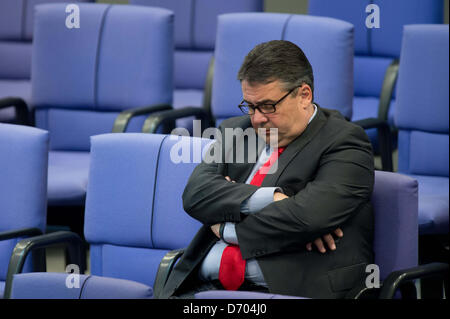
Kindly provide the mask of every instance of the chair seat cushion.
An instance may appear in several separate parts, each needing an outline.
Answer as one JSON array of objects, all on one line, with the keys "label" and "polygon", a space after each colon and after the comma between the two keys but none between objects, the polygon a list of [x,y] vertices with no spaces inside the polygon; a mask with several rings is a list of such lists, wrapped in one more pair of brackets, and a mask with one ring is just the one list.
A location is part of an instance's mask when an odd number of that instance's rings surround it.
[{"label": "chair seat cushion", "polygon": [[417,175],[411,175],[412,177],[417,179],[419,183],[419,234],[443,234],[448,233],[449,221],[449,177],[441,177]]},{"label": "chair seat cushion", "polygon": [[[378,117],[378,112],[379,100],[377,97],[365,96],[355,96],[353,100],[353,111],[352,120],[358,120],[373,117]],[[390,106],[388,114],[388,121],[392,126],[394,123],[394,112],[395,102],[396,101],[392,100]]]},{"label": "chair seat cushion", "polygon": [[50,151],[49,154],[48,181],[48,204],[53,206],[58,205],[66,206],[67,205],[84,205],[87,187],[90,157],[88,152],[53,151],[52,151]]},{"label": "chair seat cushion", "polygon": [[[173,107],[176,109],[189,106],[202,107],[203,105],[203,90],[189,89],[178,89],[174,91],[174,98]],[[176,126],[179,127],[188,129],[190,133],[192,133],[193,125],[192,121],[196,118],[193,117],[186,118],[180,119],[176,121]]]},{"label": "chair seat cushion", "polygon": [[[355,96],[353,100],[353,110],[352,121],[354,121],[369,118],[378,118],[378,111],[379,99],[375,97],[367,96]],[[366,132],[371,142],[375,152],[378,153],[378,134],[377,129],[373,128],[374,129],[367,129]],[[391,103],[388,115],[388,121],[392,126],[394,123],[394,106],[395,102],[391,100]],[[394,139],[392,142],[394,148],[396,147]]]},{"label": "chair seat cushion", "polygon": [[153,296],[152,288],[143,284],[126,280],[114,278],[85,275],[71,275],[73,277],[68,277],[69,275],[64,273],[24,273],[14,275],[11,298],[20,299],[149,299]]},{"label": "chair seat cushion", "polygon": [[203,103],[203,90],[191,89],[178,89],[174,91],[174,100],[173,105],[175,109],[188,106],[193,106],[202,107]]}]

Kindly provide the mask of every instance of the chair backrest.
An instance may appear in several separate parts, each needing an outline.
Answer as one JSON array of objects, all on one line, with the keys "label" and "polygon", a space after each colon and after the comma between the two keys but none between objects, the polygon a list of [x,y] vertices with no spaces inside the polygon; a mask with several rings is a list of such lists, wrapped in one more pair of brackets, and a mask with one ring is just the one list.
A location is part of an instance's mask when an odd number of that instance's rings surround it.
[{"label": "chair backrest", "polygon": [[[32,74],[32,103],[36,110],[36,126],[49,130],[51,141],[50,147],[54,150],[66,150],[89,151],[89,137],[96,134],[106,133],[112,130],[114,120],[120,111],[131,108],[160,104],[171,104],[172,98],[173,12],[159,8],[144,8],[140,6],[96,4],[79,4],[80,18],[80,28],[67,28],[65,22],[68,15],[65,11],[66,5],[53,4],[36,6]],[[139,123],[130,122],[130,130],[140,131],[144,116]]]},{"label": "chair backrest", "polygon": [[[153,286],[157,270],[162,257],[170,250],[187,247],[201,224],[188,216],[183,210],[181,196],[188,178],[201,158],[200,152],[213,140],[186,137],[182,138],[155,134],[129,134],[107,134],[93,137],[92,141],[90,174],[87,194],[85,216],[85,237],[90,244],[91,264],[91,273],[95,275],[107,276],[138,281]],[[184,157],[184,162],[178,163]]]},{"label": "chair backrest", "polygon": [[380,279],[383,280],[389,273],[393,271],[417,266],[418,262],[418,184],[416,180],[405,175],[381,171],[376,171],[372,202],[374,208],[375,222],[374,247],[375,263],[380,268]]},{"label": "chair backrest", "polygon": [[405,26],[402,47],[397,88],[397,104],[395,117],[396,123],[399,128],[399,171],[408,174],[438,176],[449,177],[449,76],[449,25],[410,25]]},{"label": "chair backrest", "polygon": [[[424,1],[418,0],[399,0],[395,1],[383,0],[345,0],[341,1],[325,0],[309,0],[309,15],[332,17],[350,22],[355,26],[355,36],[354,93],[355,97],[368,97],[377,98],[373,104],[375,108],[372,116],[377,115],[378,103],[386,70],[395,58],[399,58],[403,26],[407,24],[418,23],[443,23],[443,0]],[[375,22],[369,15],[379,13],[379,28],[366,26],[366,21]],[[370,101],[363,104],[356,98],[354,104],[355,114],[357,108],[367,107]],[[375,12],[373,5],[378,7],[379,11]],[[395,90],[392,97],[395,98]]]},{"label": "chair backrest", "polygon": [[[46,3],[55,3],[68,2],[61,0],[2,0],[0,3],[0,79],[30,79],[31,65],[31,58],[33,31],[34,17],[33,13],[35,5]],[[91,2],[94,0],[76,0],[71,3],[86,2]]]},{"label": "chair backrest", "polygon": [[[0,123],[0,232],[16,230],[24,228],[39,228],[44,233],[46,222],[47,175],[48,155],[48,132],[36,128]],[[19,239],[0,241],[0,281],[5,281],[11,252]]]},{"label": "chair backrest", "polygon": [[219,16],[215,55],[215,65],[212,95],[212,113],[218,124],[224,119],[242,114],[237,106],[242,99],[242,93],[240,83],[237,79],[237,73],[245,57],[257,44],[273,40],[287,40],[296,44],[303,50],[310,61],[314,72],[315,101],[324,107],[339,110],[345,116],[351,118],[353,89],[353,26],[349,23],[331,18],[315,17],[303,15],[296,15],[273,13],[238,13],[236,14],[227,14]]},{"label": "chair backrest", "polygon": [[199,89],[203,90],[205,83],[209,64],[214,52],[217,24],[217,16],[221,14],[235,12],[246,12],[263,11],[263,0],[230,0],[226,1],[218,0],[130,0],[130,4],[136,4],[166,8],[175,12],[175,56],[174,79],[176,89]]}]

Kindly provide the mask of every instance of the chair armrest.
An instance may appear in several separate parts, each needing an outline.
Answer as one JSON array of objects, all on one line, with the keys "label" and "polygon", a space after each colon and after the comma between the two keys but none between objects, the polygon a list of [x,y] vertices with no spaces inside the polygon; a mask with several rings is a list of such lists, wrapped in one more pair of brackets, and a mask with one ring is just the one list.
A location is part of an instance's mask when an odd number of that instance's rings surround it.
[{"label": "chair armrest", "polygon": [[381,157],[382,165],[382,170],[386,171],[391,172],[393,171],[392,148],[392,137],[390,127],[387,121],[383,120],[379,118],[368,118],[352,122],[359,125],[365,129],[373,128],[377,128],[378,133],[379,149]]},{"label": "chair armrest", "polygon": [[[352,289],[346,294],[345,299],[379,299],[380,295],[381,288],[368,288],[365,283],[361,283]],[[417,296],[415,284],[412,282],[408,282],[403,284],[399,287],[401,294],[402,299],[417,299]],[[384,285],[380,282],[380,286]]]},{"label": "chair armrest", "polygon": [[158,298],[163,289],[172,270],[174,266],[178,260],[184,253],[184,249],[179,249],[177,250],[169,251],[162,259],[158,268],[153,289],[154,298]]},{"label": "chair armrest", "polygon": [[42,235],[42,231],[38,228],[22,228],[24,229],[20,229],[9,231],[0,232],[0,241],[5,240],[21,237],[25,237]]},{"label": "chair armrest", "polygon": [[205,109],[197,107],[186,107],[167,111],[157,112],[152,114],[148,117],[144,123],[143,127],[142,132],[147,133],[155,133],[161,124],[167,123],[168,121],[172,121],[178,119],[191,116],[195,116],[197,119],[201,119],[204,123],[203,125],[211,126],[211,119],[209,113]]},{"label": "chair armrest", "polygon": [[364,284],[366,283],[360,283],[360,284],[351,289],[347,294],[346,293],[345,299],[377,299],[379,295],[380,289],[381,288],[369,288]]},{"label": "chair armrest", "polygon": [[29,125],[29,113],[28,108],[26,103],[23,99],[16,97],[8,97],[0,99],[0,109],[10,107],[14,107],[16,112],[16,116],[15,123],[25,125]]},{"label": "chair armrest", "polygon": [[448,279],[449,265],[444,263],[429,263],[431,264],[422,265],[412,268],[395,271],[389,274],[381,284],[379,288],[367,288],[364,282],[355,287],[346,294],[346,299],[393,299],[397,290],[401,291],[402,298],[409,299],[416,299],[417,297],[413,280],[417,279],[421,279],[429,277],[437,277],[442,278],[443,281]]},{"label": "chair armrest", "polygon": [[380,95],[378,113],[378,118],[388,121],[388,116],[391,100],[398,74],[399,66],[399,60],[395,59],[389,66],[385,74]]},{"label": "chair armrest", "polygon": [[448,280],[449,272],[449,264],[443,263],[429,263],[431,264],[422,265],[412,268],[392,272],[384,281],[381,289],[379,299],[392,299],[397,289],[406,282],[408,282],[417,279],[421,279],[431,277],[437,277],[442,278],[443,281]]},{"label": "chair armrest", "polygon": [[[28,255],[33,251],[49,247],[61,245],[65,246],[67,248],[68,256],[68,263],[78,265],[80,269],[80,274],[83,274],[86,268],[86,259],[84,249],[84,243],[80,237],[75,233],[64,231],[57,232],[51,233],[20,240],[16,245],[11,256],[5,283],[4,298],[10,298],[12,281],[14,275],[22,272],[25,261]],[[42,271],[40,268],[38,271]]]},{"label": "chair armrest", "polygon": [[123,111],[117,116],[113,125],[112,133],[121,133],[125,132],[128,125],[130,121],[133,117],[141,115],[148,114],[155,112],[172,109],[172,106],[167,104],[159,104],[157,105],[151,105],[153,106],[135,108]]}]

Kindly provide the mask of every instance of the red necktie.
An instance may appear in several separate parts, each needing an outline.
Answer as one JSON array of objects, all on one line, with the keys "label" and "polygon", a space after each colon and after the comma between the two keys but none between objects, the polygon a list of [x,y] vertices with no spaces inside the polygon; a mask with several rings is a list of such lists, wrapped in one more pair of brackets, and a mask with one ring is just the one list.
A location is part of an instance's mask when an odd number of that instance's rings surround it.
[{"label": "red necktie", "polygon": [[[227,290],[236,290],[243,284],[245,277],[245,268],[246,262],[242,257],[239,246],[229,245],[224,250],[221,259],[219,271],[219,280],[224,288]],[[250,183],[252,185],[260,186],[270,168],[275,162],[284,150],[286,148],[279,148],[273,151],[266,163],[260,167],[253,177]]]}]

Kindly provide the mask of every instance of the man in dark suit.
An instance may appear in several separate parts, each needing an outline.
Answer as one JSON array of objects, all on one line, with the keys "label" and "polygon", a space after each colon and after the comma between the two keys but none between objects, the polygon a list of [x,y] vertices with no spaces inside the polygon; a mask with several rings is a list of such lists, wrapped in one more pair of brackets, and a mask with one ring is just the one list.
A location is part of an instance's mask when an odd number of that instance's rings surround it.
[{"label": "man in dark suit", "polygon": [[[212,289],[233,289],[267,291],[279,294],[318,298],[341,298],[355,285],[364,282],[366,264],[373,263],[373,214],[370,202],[374,179],[373,155],[370,143],[363,129],[347,121],[338,112],[322,108],[313,102],[313,75],[311,66],[300,48],[288,41],[272,41],[256,46],[246,57],[237,76],[241,82],[244,99],[239,107],[247,115],[226,120],[220,126],[221,136],[211,150],[217,161],[203,161],[193,172],[182,195],[185,211],[204,225],[199,231],[170,275],[161,295],[163,299],[172,296],[190,297],[197,291]],[[275,139],[268,131],[275,128],[278,133]],[[236,133],[232,136],[226,136],[230,129]],[[237,159],[240,155],[244,160],[240,163]],[[312,250],[312,242],[318,248]]]}]

